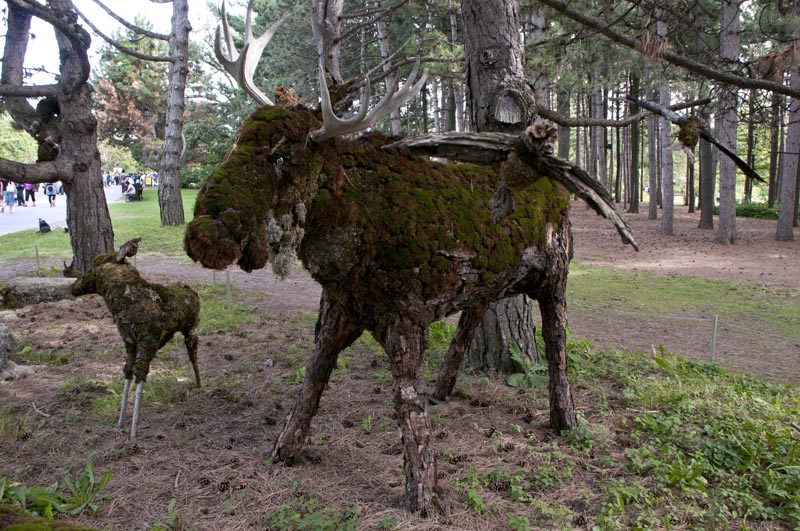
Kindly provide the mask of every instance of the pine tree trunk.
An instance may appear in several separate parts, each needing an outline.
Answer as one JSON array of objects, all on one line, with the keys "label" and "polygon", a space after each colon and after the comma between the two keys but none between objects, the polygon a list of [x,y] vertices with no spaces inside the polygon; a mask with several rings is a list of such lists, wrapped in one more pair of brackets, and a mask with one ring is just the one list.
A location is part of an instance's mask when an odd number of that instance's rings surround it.
[{"label": "pine tree trunk", "polygon": [[[536,111],[535,97],[524,76],[523,48],[519,38],[519,10],[516,0],[493,0],[489,1],[463,0],[462,6],[469,101],[468,107],[472,125],[479,132],[499,131],[504,132],[519,132],[531,123]],[[534,335],[535,325],[532,312],[528,311],[530,300],[523,295],[510,299],[506,299],[490,306],[487,317],[477,331],[475,339],[466,352],[466,359],[501,371],[510,368],[509,347],[512,342],[517,344],[524,356],[536,358]]]},{"label": "pine tree trunk", "polygon": [[159,172],[159,187],[158,194],[162,226],[184,225],[185,221],[181,190],[180,170],[183,148],[183,131],[186,81],[188,74],[189,35],[191,28],[188,17],[188,0],[173,0],[172,32],[169,39],[171,59],[170,63],[166,131]]},{"label": "pine tree trunk", "polygon": [[[639,155],[641,142],[640,133],[640,122],[637,120],[631,124],[630,131],[630,188],[629,192],[630,202],[628,212],[633,213],[639,213],[640,166]],[[631,75],[630,94],[633,99],[638,99],[639,95],[639,85],[640,83],[638,75]],[[639,112],[639,106],[631,103],[629,112],[632,116]]]},{"label": "pine tree trunk", "polygon": [[[729,157],[721,157],[719,161],[720,200],[719,215],[719,224],[715,242],[723,245],[735,244],[737,239],[736,228],[736,166]],[[718,139],[732,151],[736,152],[737,106],[737,98],[736,89],[729,87],[721,87],[715,131]],[[739,12],[740,0],[722,0],[722,22],[720,36],[720,55],[723,60],[733,61],[737,60],[739,53]]]},{"label": "pine tree trunk", "polygon": [[[796,202],[797,202],[800,167],[800,100],[794,98],[790,101],[789,114],[789,126],[784,151],[788,152],[782,171],[780,190],[780,209],[776,232],[776,241],[794,241],[793,229],[797,220]],[[791,67],[790,78],[790,85],[795,88],[800,87],[800,65],[795,64]],[[792,13],[796,22],[800,16],[800,0],[794,0]],[[796,23],[793,33],[794,43],[800,43],[800,28]]]},{"label": "pine tree trunk", "polygon": [[648,151],[649,191],[649,196],[648,219],[653,220],[658,219],[658,170],[657,159],[658,139],[657,118],[652,115],[647,118]]}]

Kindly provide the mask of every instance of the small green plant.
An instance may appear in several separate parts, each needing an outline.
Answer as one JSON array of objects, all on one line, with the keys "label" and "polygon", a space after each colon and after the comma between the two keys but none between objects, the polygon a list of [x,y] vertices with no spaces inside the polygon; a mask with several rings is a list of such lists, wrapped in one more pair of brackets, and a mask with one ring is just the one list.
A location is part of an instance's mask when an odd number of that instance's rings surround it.
[{"label": "small green plant", "polygon": [[506,382],[509,386],[517,388],[536,389],[542,389],[546,388],[548,384],[547,367],[543,364],[534,362],[526,356],[523,356],[520,348],[513,340],[509,345],[510,360],[514,363],[515,371],[507,377]]},{"label": "small green plant", "polygon": [[300,367],[293,372],[288,374],[283,377],[290,385],[299,385],[304,383],[306,372],[306,367]]},{"label": "small green plant", "polygon": [[520,515],[511,515],[508,519],[508,523],[510,528],[514,531],[530,531],[531,527],[531,522],[527,517]]},{"label": "small green plant", "polygon": [[106,471],[99,480],[95,477],[94,468],[91,460],[88,460],[81,474],[73,481],[66,473],[62,478],[62,482],[71,495],[67,500],[67,504],[73,507],[68,511],[72,515],[76,515],[81,513],[87,508],[92,510],[92,515],[96,516],[100,509],[96,502],[101,501],[109,496],[100,493],[110,479],[111,475],[111,471]]},{"label": "small green plant", "polygon": [[158,521],[153,524],[152,531],[177,531],[180,527],[180,523],[184,516],[179,511],[175,510],[176,504],[176,499],[172,498],[168,504],[167,509],[167,518],[162,521]]},{"label": "small green plant", "polygon": [[365,434],[369,434],[372,432],[373,418],[373,414],[371,411],[366,418],[361,422],[361,428]]},{"label": "small green plant", "polygon": [[26,346],[20,351],[20,355],[23,360],[29,364],[36,365],[57,366],[67,364],[74,353],[61,354],[56,350],[37,350],[30,346]]},{"label": "small green plant", "polygon": [[296,498],[291,502],[280,506],[267,518],[272,531],[356,531],[358,527],[358,520],[356,507],[354,506],[342,511],[331,505],[321,507],[317,499],[301,496]]},{"label": "small green plant", "polygon": [[4,476],[0,478],[0,503],[6,503],[15,506],[28,515],[52,518],[57,514],[79,515],[89,508],[95,517],[100,511],[98,503],[109,496],[100,493],[111,477],[111,471],[106,471],[99,480],[95,477],[93,465],[90,459],[80,475],[74,480],[65,474],[62,478],[62,484],[66,487],[68,494],[62,494],[58,491],[59,487],[58,482],[46,487],[39,486],[27,487]]}]

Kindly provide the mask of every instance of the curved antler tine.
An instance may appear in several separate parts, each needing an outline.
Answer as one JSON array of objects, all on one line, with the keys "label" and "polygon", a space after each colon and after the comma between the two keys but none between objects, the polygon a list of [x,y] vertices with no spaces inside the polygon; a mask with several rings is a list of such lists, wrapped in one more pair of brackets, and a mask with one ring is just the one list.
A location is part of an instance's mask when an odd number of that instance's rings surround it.
[{"label": "curved antler tine", "polygon": [[215,55],[224,68],[247,93],[251,97],[261,104],[275,105],[256,85],[253,78],[258,61],[264,50],[279,28],[289,17],[288,12],[256,39],[252,34],[252,15],[254,0],[249,1],[245,20],[244,43],[241,52],[236,51],[227,20],[226,5],[224,0],[221,7],[222,23],[222,31],[224,35],[227,49],[227,54],[222,51],[222,41],[219,25],[217,28],[214,46]]},{"label": "curved antler tine", "polygon": [[414,82],[421,61],[418,57],[409,77],[399,90],[391,91],[371,110],[367,113],[370,91],[370,83],[367,77],[361,99],[361,107],[356,115],[349,119],[339,119],[333,112],[328,89],[324,76],[324,68],[320,63],[320,88],[322,104],[323,127],[309,133],[310,140],[318,142],[331,137],[360,131],[372,126],[382,118],[400,107],[416,95],[422,88],[428,77],[428,69],[424,70],[420,79]]}]

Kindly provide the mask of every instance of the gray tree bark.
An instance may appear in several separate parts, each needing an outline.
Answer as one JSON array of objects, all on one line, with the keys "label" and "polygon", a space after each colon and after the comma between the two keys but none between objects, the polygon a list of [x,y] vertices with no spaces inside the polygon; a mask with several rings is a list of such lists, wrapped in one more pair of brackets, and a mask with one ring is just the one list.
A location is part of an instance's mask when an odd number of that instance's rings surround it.
[{"label": "gray tree bark", "polygon": [[[24,164],[4,159],[0,160],[0,173],[16,182],[35,183],[62,180],[67,198],[67,221],[73,253],[73,266],[79,271],[89,270],[95,257],[113,250],[114,244],[112,225],[103,190],[96,132],[97,124],[92,109],[91,88],[88,83],[89,65],[87,52],[90,42],[89,35],[77,24],[63,22],[77,19],[71,0],[51,0],[41,10],[53,18],[60,61],[60,74],[57,84],[48,86],[24,86],[23,64],[27,50],[32,13],[22,3],[8,2],[1,84],[3,104],[16,123],[33,136],[40,145],[36,164]],[[43,97],[34,109],[25,97]]]},{"label": "gray tree bark", "polygon": [[[719,191],[720,195],[719,224],[715,242],[723,245],[735,244],[737,239],[736,228],[736,167],[733,161],[727,157],[721,157],[719,161]],[[717,138],[732,151],[736,152],[737,106],[737,97],[735,89],[723,85],[720,91],[719,103],[716,119],[715,133]],[[720,34],[720,55],[723,61],[736,61],[739,55],[739,14],[741,0],[722,0],[722,22]]]},{"label": "gray tree bark", "polygon": [[[661,187],[661,194],[662,214],[659,232],[663,235],[673,235],[674,205],[674,189],[673,160],[671,146],[671,122],[662,116],[660,120],[659,138]],[[668,108],[670,104],[670,93],[668,80],[665,75],[659,84],[659,102],[663,107]],[[660,40],[666,40],[667,26],[664,20],[659,19],[657,23],[657,33]]]},{"label": "gray tree bark", "polygon": [[[520,16],[517,0],[462,0],[463,29],[467,67],[468,108],[473,127],[479,132],[519,132],[533,121],[536,110],[535,96],[525,80],[523,48],[519,38]],[[522,355],[532,360],[538,360],[534,339],[535,324],[530,310],[531,302],[526,296],[518,296],[492,305],[465,355],[467,362],[481,366],[496,363],[492,368],[500,370],[509,368],[509,346],[513,341],[519,347]]]},{"label": "gray tree bark", "polygon": [[188,17],[188,0],[172,0],[173,5],[172,26],[169,42],[170,65],[165,137],[159,169],[159,184],[158,195],[162,226],[176,226],[185,224],[183,201],[182,203],[180,173],[183,148],[183,133],[186,81],[189,71],[189,34],[192,29]]},{"label": "gray tree bark", "polygon": [[[787,154],[780,181],[780,209],[776,232],[776,241],[794,241],[793,228],[796,221],[796,206],[798,182],[800,169],[800,100],[792,98],[789,109],[789,121],[788,134],[785,145],[785,150]],[[800,28],[797,24],[800,19],[800,0],[794,0],[792,12],[795,24],[793,32],[794,43],[800,43]],[[795,64],[791,67],[790,78],[790,84],[795,88],[800,88],[800,64]]]},{"label": "gray tree bark", "polygon": [[653,220],[658,219],[658,185],[657,144],[657,117],[653,115],[647,117],[648,151],[648,162],[649,182],[648,180],[649,194],[648,219]]},{"label": "gray tree bark", "polygon": [[[629,197],[630,203],[628,212],[633,213],[639,213],[640,183],[640,172],[641,168],[639,158],[641,141],[639,120],[635,120],[631,125],[630,132],[630,178]],[[630,92],[632,98],[638,99],[640,82],[638,74],[631,75]],[[631,104],[629,114],[634,115],[638,113],[639,109],[638,105]]]}]

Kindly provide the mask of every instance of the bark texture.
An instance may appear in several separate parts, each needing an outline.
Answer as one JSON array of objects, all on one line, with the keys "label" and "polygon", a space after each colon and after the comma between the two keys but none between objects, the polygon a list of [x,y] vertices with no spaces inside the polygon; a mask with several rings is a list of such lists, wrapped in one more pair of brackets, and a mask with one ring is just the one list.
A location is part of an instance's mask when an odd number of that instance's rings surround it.
[{"label": "bark texture", "polygon": [[[721,157],[719,161],[719,193],[720,197],[719,214],[719,223],[715,242],[724,245],[735,244],[737,239],[736,226],[736,165],[729,157]],[[735,154],[736,149],[737,109],[737,95],[734,88],[722,86],[720,90],[720,96],[716,119],[716,130],[719,141]],[[720,55],[723,61],[735,61],[739,54],[739,18],[740,0],[722,0],[722,17],[720,35]]]},{"label": "bark texture", "polygon": [[[186,227],[185,246],[190,257],[218,270],[235,261],[247,271],[297,255],[323,288],[314,359],[309,363],[302,392],[272,452],[276,459],[291,461],[298,455],[339,352],[353,341],[364,329],[372,331],[389,355],[392,364],[397,420],[402,431],[408,508],[425,513],[437,509],[436,467],[425,403],[417,388],[417,379],[427,342],[426,331],[431,322],[460,311],[481,316],[490,302],[523,293],[540,300],[540,306],[548,307],[544,333],[551,367],[551,398],[553,427],[559,431],[576,425],[568,384],[563,289],[572,252],[567,190],[560,185],[567,173],[580,171],[546,153],[552,144],[535,142],[537,137],[522,135],[504,162],[486,165],[436,163],[389,144],[390,139],[374,134],[350,143],[334,138],[318,144],[307,140],[309,131],[320,125],[313,113],[301,108],[284,109],[264,106],[248,119],[228,160],[206,181],[196,203],[194,220]],[[492,221],[491,201],[499,181],[506,181],[516,209],[501,220]],[[616,212],[608,195],[585,174],[576,178],[610,210]]]},{"label": "bark texture", "polygon": [[[524,52],[519,31],[521,24],[518,2],[514,0],[464,0],[462,4],[462,17],[464,21],[464,40],[467,63],[466,75],[471,125],[477,132],[519,132],[533,122],[536,112],[536,98],[526,79],[524,69]],[[508,370],[511,366],[509,348],[512,342],[517,344],[523,355],[531,359],[536,357],[534,336],[535,328],[532,313],[525,309],[531,302],[523,295],[515,299],[509,299],[492,304],[487,315],[494,315],[496,319],[489,318],[476,329],[476,338],[471,344],[466,355],[470,362],[500,370]],[[498,320],[509,325],[498,330]],[[524,317],[523,323],[514,321]]]},{"label": "bark texture", "polygon": [[162,225],[167,226],[183,225],[185,221],[181,190],[180,170],[183,150],[183,131],[186,81],[189,71],[189,34],[192,29],[188,17],[188,0],[172,0],[173,7],[172,24],[172,31],[169,38],[170,63],[165,138],[159,170],[159,188],[158,192],[160,212]]},{"label": "bark texture", "polygon": [[[95,257],[113,249],[113,231],[101,180],[100,154],[97,148],[96,123],[92,110],[91,89],[88,83],[89,66],[87,51],[90,44],[90,37],[77,23],[77,17],[70,0],[51,0],[44,10],[53,16],[52,23],[57,26],[56,39],[59,48],[60,76],[57,86],[25,86],[22,69],[27,49],[31,14],[22,4],[8,2],[6,45],[3,54],[2,83],[3,103],[15,122],[35,138],[39,146],[37,162],[33,164],[24,164],[6,160],[0,161],[5,176],[16,182],[35,183],[62,180],[67,198],[67,221],[73,253],[73,267],[80,271],[88,271]],[[22,95],[32,97],[43,97],[34,109]]]},{"label": "bark texture", "polygon": [[[776,241],[794,241],[793,227],[796,223],[797,214],[795,207],[797,199],[798,179],[800,179],[800,99],[794,98],[790,100],[788,133],[785,150],[788,154],[780,180],[780,209],[776,232]],[[794,0],[792,14],[796,23],[793,32],[794,41],[796,46],[800,46],[800,28],[797,24],[800,20],[800,2]],[[800,65],[797,61],[791,68],[790,75],[790,85],[796,88],[800,88]]]}]

